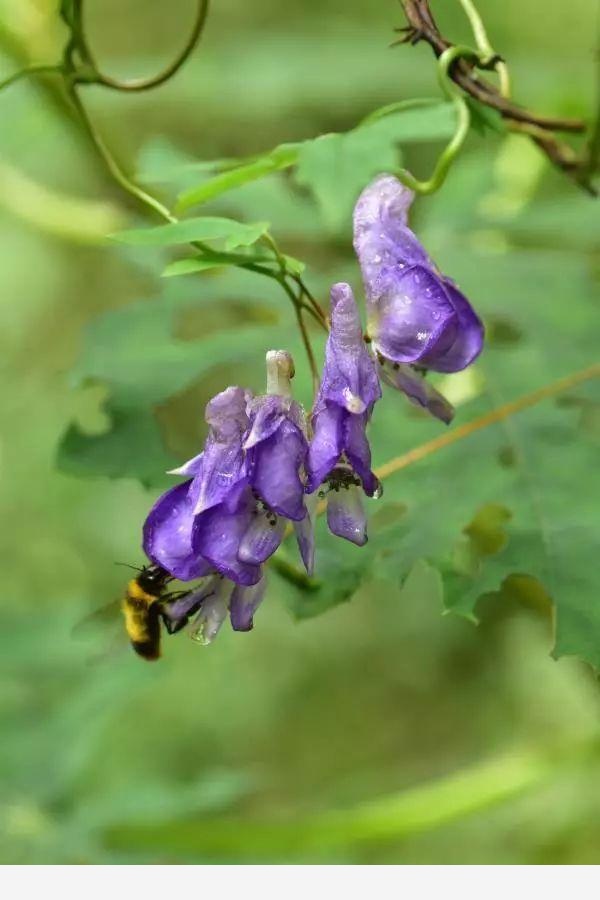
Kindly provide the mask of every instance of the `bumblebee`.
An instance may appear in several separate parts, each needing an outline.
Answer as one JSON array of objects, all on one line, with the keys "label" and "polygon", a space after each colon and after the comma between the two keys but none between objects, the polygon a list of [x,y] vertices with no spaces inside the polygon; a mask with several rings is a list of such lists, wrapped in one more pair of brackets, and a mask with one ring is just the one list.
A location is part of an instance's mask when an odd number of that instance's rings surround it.
[{"label": "bumblebee", "polygon": [[156,565],[142,567],[137,576],[129,581],[125,594],[121,602],[121,608],[124,618],[126,631],[134,651],[140,656],[149,661],[157,660],[160,656],[161,624],[161,599],[165,597],[165,587],[173,578],[167,571]]},{"label": "bumblebee", "polygon": [[[161,630],[163,624],[168,634],[174,634],[187,624],[192,614],[199,608],[201,601],[191,604],[184,602],[180,611],[176,601],[185,599],[193,592],[189,590],[175,591],[166,590],[168,584],[174,580],[170,573],[158,565],[150,564],[136,570],[138,574],[128,582],[125,592],[121,600],[116,600],[90,614],[74,626],[72,632],[74,637],[84,634],[88,627],[94,625],[104,627],[110,623],[115,624],[119,616],[119,607],[121,612],[126,634],[134,651],[142,658],[151,661],[159,659],[161,646]],[[100,661],[104,655],[91,661]]]}]

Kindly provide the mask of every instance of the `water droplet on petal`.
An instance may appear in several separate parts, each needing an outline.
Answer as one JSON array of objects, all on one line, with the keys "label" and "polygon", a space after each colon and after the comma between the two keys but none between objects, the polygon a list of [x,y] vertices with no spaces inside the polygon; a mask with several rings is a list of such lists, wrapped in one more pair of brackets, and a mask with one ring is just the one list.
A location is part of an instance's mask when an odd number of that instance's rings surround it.
[{"label": "water droplet on petal", "polygon": [[206,635],[204,624],[197,629],[191,633],[191,639],[196,642],[204,646],[210,645],[211,641]]}]

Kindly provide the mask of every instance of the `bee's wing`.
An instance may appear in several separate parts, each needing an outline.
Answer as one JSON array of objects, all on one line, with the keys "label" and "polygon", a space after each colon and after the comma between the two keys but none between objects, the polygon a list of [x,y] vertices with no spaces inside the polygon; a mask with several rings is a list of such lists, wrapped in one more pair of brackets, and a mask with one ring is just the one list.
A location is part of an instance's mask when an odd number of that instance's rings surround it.
[{"label": "bee's wing", "polygon": [[129,645],[123,626],[123,620],[121,614],[121,600],[117,599],[90,613],[74,624],[71,630],[71,637],[78,640],[87,639],[93,640],[94,636],[99,637],[100,649],[91,653],[87,660],[87,664],[93,666],[105,663],[118,654],[127,650]]},{"label": "bee's wing", "polygon": [[76,638],[83,637],[95,630],[104,629],[110,626],[115,626],[115,631],[117,623],[121,626],[120,608],[121,604],[121,600],[116,600],[93,611],[74,624],[71,630],[72,637]]}]

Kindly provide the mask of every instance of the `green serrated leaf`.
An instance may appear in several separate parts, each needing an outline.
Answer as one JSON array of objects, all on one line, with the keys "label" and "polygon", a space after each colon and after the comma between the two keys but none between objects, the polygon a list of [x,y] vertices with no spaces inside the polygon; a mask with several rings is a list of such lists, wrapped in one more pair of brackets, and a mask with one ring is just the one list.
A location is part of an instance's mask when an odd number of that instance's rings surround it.
[{"label": "green serrated leaf", "polygon": [[238,247],[251,245],[269,230],[269,222],[259,222],[247,224],[220,217],[198,217],[151,228],[129,230],[116,233],[110,236],[114,240],[124,243],[139,246],[168,246],[202,241],[224,240],[224,245],[227,250],[233,250]]},{"label": "green serrated leaf", "polygon": [[[262,351],[268,338],[264,326],[259,327],[242,325],[233,331],[229,329],[212,333],[206,342],[178,340],[172,336],[175,314],[191,304],[175,304],[170,297],[158,300],[142,301],[100,316],[90,324],[85,335],[81,358],[73,370],[71,377],[74,385],[95,381],[106,383],[119,398],[118,408],[138,409],[164,400],[213,367],[228,362],[234,363]],[[204,308],[217,305],[223,302],[217,296],[203,301]],[[210,347],[210,354],[199,351],[202,346]]]},{"label": "green serrated leaf", "polygon": [[[325,522],[317,522],[317,577],[304,587],[285,577],[283,581],[286,589],[282,592],[287,607],[296,619],[306,619],[319,615],[336,606],[351,599],[371,572],[370,566],[373,556],[367,547],[359,548],[328,533]],[[294,551],[293,539],[287,542],[286,551],[292,559]],[[273,576],[282,579],[281,573],[273,566]]]},{"label": "green serrated leaf", "polygon": [[134,477],[147,486],[159,485],[165,472],[177,464],[177,460],[166,450],[155,418],[149,410],[134,411],[128,408],[124,410],[109,406],[110,428],[105,434],[86,435],[75,425],[70,425],[60,441],[56,456],[56,464],[59,469],[69,474],[80,476],[101,475],[113,478]]},{"label": "green serrated leaf", "polygon": [[[71,373],[73,387],[95,384],[103,384],[108,390],[107,410],[110,421],[110,430],[100,434],[85,434],[74,424],[65,433],[58,454],[59,467],[71,473],[117,477],[137,477],[147,484],[157,484],[174,461],[165,448],[155,417],[155,407],[206,375],[216,366],[226,365],[232,371],[252,358],[259,366],[267,349],[280,343],[277,312],[279,305],[274,304],[270,319],[258,324],[239,321],[234,329],[213,330],[200,340],[180,339],[173,334],[179,316],[186,312],[201,309],[218,321],[225,309],[230,290],[237,294],[241,279],[226,276],[210,287],[210,295],[199,300],[196,287],[190,299],[178,299],[178,282],[169,283],[169,289],[164,298],[143,301],[106,313],[91,322],[84,336],[81,357]],[[260,298],[238,291],[254,312],[268,301],[268,293],[261,292]]]}]

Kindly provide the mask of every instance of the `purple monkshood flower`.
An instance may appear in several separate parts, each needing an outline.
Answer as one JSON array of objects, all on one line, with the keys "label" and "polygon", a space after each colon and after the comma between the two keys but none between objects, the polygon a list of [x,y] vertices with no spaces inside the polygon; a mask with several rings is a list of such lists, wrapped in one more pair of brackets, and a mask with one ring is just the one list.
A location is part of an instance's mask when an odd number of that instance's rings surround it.
[{"label": "purple monkshood flower", "polygon": [[149,559],[184,582],[207,577],[205,584],[181,600],[182,609],[173,614],[173,622],[188,620],[192,607],[199,610],[200,631],[211,640],[229,608],[234,630],[249,630],[252,626],[252,614],[264,594],[263,562],[279,547],[288,519],[297,526],[302,557],[311,565],[313,552],[311,538],[302,522],[307,517],[302,472],[308,448],[303,409],[291,397],[290,380],[293,375],[293,360],[285,351],[270,351],[267,355],[267,395],[256,397],[239,387],[231,387],[217,395],[207,405],[205,418],[210,428],[203,452],[173,472],[191,477],[161,496],[150,511],[144,526],[144,549]]},{"label": "purple monkshood flower", "polygon": [[364,343],[358,309],[350,286],[341,282],[331,288],[331,328],[326,347],[326,355],[322,379],[312,418],[313,436],[309,449],[307,464],[307,492],[312,493],[325,484],[328,526],[333,533],[361,546],[367,541],[366,518],[361,498],[362,490],[370,497],[380,492],[380,484],[371,470],[371,453],[365,430],[375,403],[382,396],[376,366]]},{"label": "purple monkshood flower", "polygon": [[415,195],[392,175],[381,175],[361,193],[354,210],[354,245],[361,268],[366,292],[369,335],[380,366],[380,375],[383,380],[407,394],[412,401],[426,408],[434,415],[447,423],[452,419],[453,409],[447,401],[424,380],[423,372],[429,369],[445,373],[457,372],[470,365],[482,350],[484,335],[483,325],[467,300],[452,280],[441,274],[407,223],[408,212]]}]

